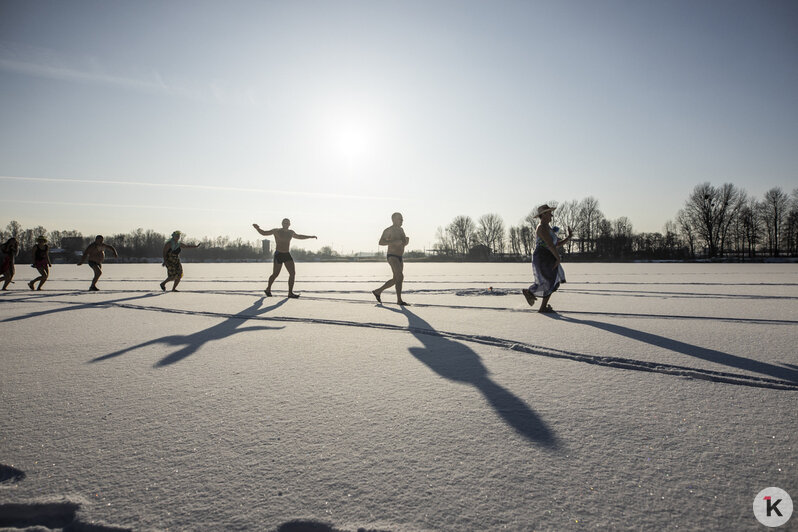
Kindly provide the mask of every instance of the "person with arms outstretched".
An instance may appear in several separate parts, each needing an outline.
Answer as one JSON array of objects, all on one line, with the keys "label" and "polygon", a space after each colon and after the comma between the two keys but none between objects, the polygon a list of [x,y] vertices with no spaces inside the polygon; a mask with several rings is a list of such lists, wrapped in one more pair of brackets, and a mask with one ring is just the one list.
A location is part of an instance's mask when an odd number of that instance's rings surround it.
[{"label": "person with arms outstretched", "polygon": [[115,258],[119,256],[116,250],[112,245],[104,244],[104,237],[101,235],[97,235],[95,241],[87,247],[77,265],[80,266],[86,261],[95,273],[91,284],[89,288],[90,291],[97,291],[100,289],[95,285],[102,274],[102,264],[105,257],[105,251],[110,250]]},{"label": "person with arms outstretched", "polygon": [[300,235],[289,229],[290,225],[290,220],[286,218],[282,220],[282,228],[277,228],[263,231],[257,223],[252,225],[262,236],[274,236],[275,240],[275,251],[273,259],[273,273],[269,278],[267,287],[264,292],[268,297],[272,296],[271,290],[273,283],[280,273],[284,263],[289,273],[288,286],[288,298],[298,298],[300,294],[294,294],[293,289],[295,278],[295,266],[294,261],[289,251],[292,238],[296,238],[300,240],[309,239],[317,239],[316,235]]},{"label": "person with arms outstretched", "polygon": [[183,271],[179,256],[182,249],[187,248],[197,248],[202,244],[197,244],[193,245],[179,242],[182,235],[181,231],[173,231],[171,239],[166,242],[163,249],[163,261],[162,266],[167,267],[167,277],[160,285],[162,291],[166,291],[166,283],[170,281],[174,281],[172,291],[178,292],[177,287],[183,275]]},{"label": "person with arms outstretched", "polygon": [[392,270],[393,277],[382,286],[371,292],[381,304],[381,294],[385,289],[395,286],[397,297],[397,303],[400,305],[409,305],[402,298],[403,268],[403,256],[404,250],[409,242],[409,238],[405,234],[402,228],[403,221],[403,217],[401,213],[396,212],[391,216],[393,224],[384,230],[378,244],[382,246],[387,246],[387,251],[386,258]]}]

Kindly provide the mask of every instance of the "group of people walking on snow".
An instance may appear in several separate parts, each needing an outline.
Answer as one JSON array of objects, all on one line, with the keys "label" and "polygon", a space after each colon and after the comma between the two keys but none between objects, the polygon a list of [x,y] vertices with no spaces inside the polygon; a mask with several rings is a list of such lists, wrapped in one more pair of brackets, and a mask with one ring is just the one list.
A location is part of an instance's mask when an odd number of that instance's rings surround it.
[{"label": "group of people walking on snow", "polygon": [[[536,230],[536,243],[532,258],[534,282],[521,292],[531,307],[538,298],[542,298],[539,313],[555,312],[548,303],[551,296],[565,280],[558,248],[568,242],[573,235],[569,227],[567,238],[558,239],[557,229],[550,225],[555,207],[541,205],[535,217],[540,220]],[[409,305],[402,299],[403,271],[403,253],[409,241],[402,227],[403,218],[401,213],[397,212],[392,215],[392,224],[383,231],[378,244],[387,247],[386,258],[392,272],[392,278],[371,292],[379,303],[384,290],[394,286],[398,305]],[[273,270],[265,290],[266,296],[272,297],[271,289],[284,264],[289,274],[288,283],[288,298],[300,297],[293,289],[295,280],[295,264],[290,252],[291,239],[316,239],[316,235],[301,235],[290,229],[290,219],[282,219],[282,227],[264,231],[258,224],[252,224],[256,231],[264,236],[274,236],[276,245],[273,261]],[[176,291],[183,274],[180,254],[182,249],[198,248],[201,244],[188,244],[181,241],[182,233],[175,230],[163,248],[163,266],[167,268],[167,277],[159,286],[165,292],[167,283],[172,282],[172,291]],[[111,244],[105,244],[103,236],[99,234],[94,241],[87,246],[78,264],[88,263],[94,274],[89,290],[98,291],[97,283],[102,273],[102,267],[106,250],[118,257],[117,251]],[[40,275],[27,283],[30,290],[40,290],[49,277],[51,263],[47,239],[40,235],[33,250],[33,266]],[[4,256],[0,273],[0,282],[4,282],[1,290],[6,290],[15,275],[15,259],[20,250],[16,238],[10,237],[0,248]]]}]

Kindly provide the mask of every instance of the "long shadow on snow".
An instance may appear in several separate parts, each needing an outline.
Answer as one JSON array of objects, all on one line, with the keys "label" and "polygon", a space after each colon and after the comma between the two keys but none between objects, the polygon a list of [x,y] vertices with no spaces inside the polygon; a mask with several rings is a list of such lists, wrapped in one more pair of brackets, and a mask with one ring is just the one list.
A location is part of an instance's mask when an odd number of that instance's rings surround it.
[{"label": "long shadow on snow", "polygon": [[155,364],[155,367],[162,367],[176,363],[192,355],[205,344],[211,341],[224,339],[239,333],[260,330],[273,330],[282,329],[283,327],[258,326],[238,327],[246,322],[247,318],[262,315],[283,305],[288,299],[282,300],[275,304],[258,310],[266,298],[262,297],[251,306],[235,315],[231,315],[224,321],[201,331],[186,335],[171,335],[147,341],[91,360],[91,363],[107,360],[150,345],[163,344],[174,346],[185,346],[180,349],[168,355]]},{"label": "long shadow on snow", "polygon": [[[569,311],[568,314],[577,314],[607,316],[626,318],[666,319],[677,320],[699,320],[718,321],[734,323],[784,325],[798,325],[798,320],[786,320],[761,318],[742,318],[715,316],[683,315],[653,314],[610,312],[588,311]],[[528,306],[508,307],[503,307],[425,303],[414,302],[413,307],[418,308],[440,308],[477,311],[479,310],[514,313],[529,313]],[[303,295],[303,300],[330,301],[367,305],[371,306],[375,304],[373,299],[359,299],[309,296]],[[405,291],[402,293],[414,293],[411,291]],[[519,293],[518,300],[523,300]]]},{"label": "long shadow on snow", "polygon": [[402,313],[407,317],[409,330],[424,346],[408,348],[411,354],[443,378],[473,386],[480,392],[499,416],[520,435],[530,441],[546,447],[557,449],[560,444],[556,436],[541,418],[520,399],[491,379],[488,371],[477,354],[469,347],[438,334],[431,325],[405,307],[401,311],[383,307],[394,312]]},{"label": "long shadow on snow", "polygon": [[[67,307],[61,307],[44,311],[32,312],[25,315],[11,317],[4,320],[0,320],[0,323],[16,321],[64,312],[107,306],[112,306],[122,302],[159,296],[163,294],[150,292],[146,294],[104,301],[98,301],[83,303],[67,303]],[[38,296],[36,299],[30,298],[25,299],[40,302],[39,300],[48,297],[70,295],[85,294],[85,292],[68,292],[70,293],[50,294],[46,296]]]},{"label": "long shadow on snow", "polygon": [[798,383],[798,371],[789,368],[768,363],[690,344],[662,336],[618,325],[596,321],[572,318],[559,314],[543,314],[554,319],[581,325],[589,326],[665,349],[718,364],[771,376],[794,383]]}]

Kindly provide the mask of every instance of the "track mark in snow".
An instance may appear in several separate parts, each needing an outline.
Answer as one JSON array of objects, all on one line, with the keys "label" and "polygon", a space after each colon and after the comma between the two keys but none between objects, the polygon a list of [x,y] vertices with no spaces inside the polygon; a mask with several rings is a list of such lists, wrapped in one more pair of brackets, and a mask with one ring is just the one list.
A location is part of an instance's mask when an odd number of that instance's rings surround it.
[{"label": "track mark in snow", "polygon": [[[660,319],[693,321],[697,320],[752,324],[779,325],[798,325],[798,320],[788,320],[761,318],[742,318],[718,316],[679,315],[669,314],[650,314],[568,310],[567,315],[592,315],[610,317],[661,320]],[[51,298],[62,296],[94,296],[86,291],[62,291],[43,294],[32,294],[6,299],[6,301],[16,303],[31,303],[50,302],[77,307],[90,306],[110,306],[116,304],[118,300],[81,303],[74,301],[59,301]],[[441,308],[461,310],[503,312],[533,314],[525,302],[519,307],[509,307],[442,304],[413,302],[413,306],[419,308]],[[374,307],[378,306],[371,295],[366,299],[357,299],[337,297],[319,297],[307,294],[324,293],[352,293],[362,294],[362,291],[343,292],[339,291],[315,292],[303,293],[302,299],[306,301],[315,301],[338,302],[366,305]],[[243,290],[208,290],[196,291],[184,290],[183,293],[223,295],[247,295],[260,296],[261,291]],[[137,299],[163,295],[160,291],[155,292],[148,290],[103,290],[104,295],[137,293],[144,294],[125,299]],[[33,315],[0,319],[0,323],[33,317]],[[166,313],[171,309],[163,309]]]},{"label": "track mark in snow", "polygon": [[[256,320],[289,323],[299,323],[364,328],[423,334],[496,347],[512,351],[541,356],[564,359],[621,369],[651,372],[722,383],[764,388],[788,390],[798,390],[798,382],[787,380],[724,372],[684,366],[643,361],[630,358],[590,355],[530,344],[522,342],[483,335],[474,335],[372,322],[359,322],[318,318],[286,317],[262,315],[233,314],[207,311],[185,310],[110,301],[81,303],[53,300],[47,302],[63,304],[84,308],[90,306],[124,308],[128,309],[229,319]],[[426,305],[415,305],[421,307]]]}]

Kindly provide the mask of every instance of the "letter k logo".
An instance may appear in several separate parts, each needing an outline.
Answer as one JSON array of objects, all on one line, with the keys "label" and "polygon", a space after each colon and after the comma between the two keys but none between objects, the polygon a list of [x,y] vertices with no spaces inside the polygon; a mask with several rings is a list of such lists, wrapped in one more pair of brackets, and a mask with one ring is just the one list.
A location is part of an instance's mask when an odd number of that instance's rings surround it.
[{"label": "letter k logo", "polygon": [[766,513],[769,518],[774,511],[779,517],[782,517],[782,513],[779,511],[778,506],[782,499],[779,499],[774,503],[771,502],[772,500],[771,496],[767,496],[763,498],[766,502]]}]

